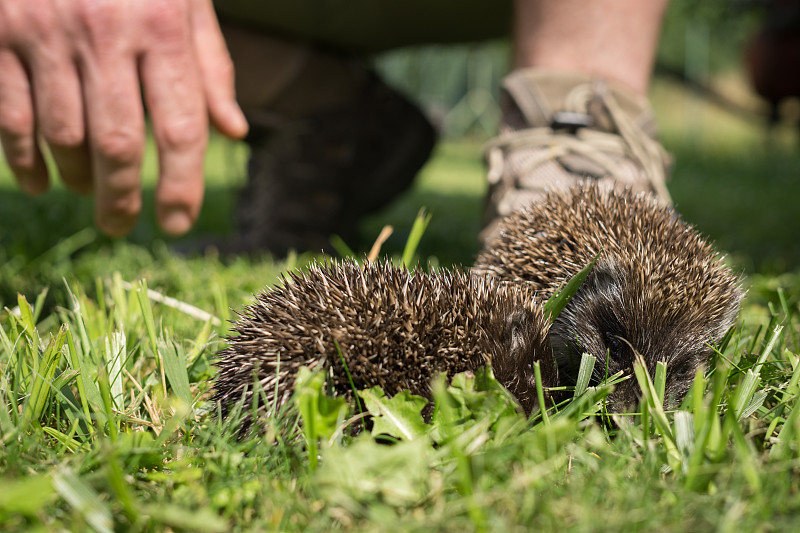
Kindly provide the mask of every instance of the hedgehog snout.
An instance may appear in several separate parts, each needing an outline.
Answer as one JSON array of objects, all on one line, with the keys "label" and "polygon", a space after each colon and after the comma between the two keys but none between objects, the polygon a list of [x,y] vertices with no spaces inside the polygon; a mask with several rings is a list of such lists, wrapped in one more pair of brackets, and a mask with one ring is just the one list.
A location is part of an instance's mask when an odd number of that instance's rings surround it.
[{"label": "hedgehog snout", "polygon": [[609,396],[610,409],[620,411],[635,408],[641,397],[641,391],[633,371],[637,353],[642,356],[652,380],[655,379],[658,362],[665,362],[667,366],[664,406],[668,408],[674,407],[683,399],[690,388],[696,371],[710,358],[711,350],[707,345],[708,332],[679,321],[668,326],[658,317],[646,317],[639,321],[642,325],[642,330],[631,330],[623,326],[631,317],[623,317],[619,320],[611,314],[597,309],[608,310],[604,305],[597,308],[584,303],[571,310],[569,305],[551,328],[550,339],[564,385],[572,385],[576,381],[582,354],[587,353],[597,357],[590,383],[596,385],[604,379],[621,371],[630,378],[616,385],[615,391]]}]

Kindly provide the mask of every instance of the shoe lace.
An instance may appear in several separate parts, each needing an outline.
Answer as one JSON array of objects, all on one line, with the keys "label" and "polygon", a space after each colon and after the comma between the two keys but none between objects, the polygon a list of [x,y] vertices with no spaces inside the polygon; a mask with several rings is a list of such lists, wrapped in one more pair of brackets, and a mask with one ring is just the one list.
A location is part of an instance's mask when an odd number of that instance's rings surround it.
[{"label": "shoe lace", "polygon": [[659,143],[644,132],[625,112],[601,79],[589,84],[581,84],[572,90],[565,101],[565,114],[581,117],[591,124],[592,117],[587,112],[590,106],[599,106],[611,121],[615,132],[598,131],[578,122],[573,129],[555,129],[551,126],[529,128],[504,132],[487,143],[486,150],[489,166],[488,180],[493,184],[505,179],[514,179],[509,173],[504,172],[505,156],[512,151],[522,149],[538,148],[526,158],[522,172],[528,172],[549,161],[571,154],[579,155],[604,169],[609,175],[617,177],[622,175],[623,171],[618,161],[630,158],[641,167],[650,185],[659,198],[669,202],[670,198],[666,185],[666,175],[664,163],[669,157]]}]

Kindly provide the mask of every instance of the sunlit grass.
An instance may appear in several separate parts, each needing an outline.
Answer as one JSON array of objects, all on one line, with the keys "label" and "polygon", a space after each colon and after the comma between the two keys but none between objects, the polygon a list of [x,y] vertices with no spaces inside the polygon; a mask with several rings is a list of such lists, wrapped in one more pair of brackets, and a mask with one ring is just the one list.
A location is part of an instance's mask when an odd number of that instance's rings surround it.
[{"label": "sunlit grass", "polygon": [[[711,111],[699,131],[685,131],[694,114],[681,111],[681,96],[657,85],[655,99],[665,142],[677,159],[671,187],[680,212],[718,242],[748,276],[749,293],[738,326],[719,348],[709,372],[697,376],[689,398],[675,411],[660,410],[665,372],[636,374],[645,400],[642,411],[609,420],[602,401],[610,386],[591,387],[581,379],[574,400],[527,421],[486,376],[459,376],[450,384],[437,380],[434,389],[439,411],[430,422],[421,422],[402,397],[389,407],[415,420],[400,428],[375,424],[402,442],[390,446],[367,431],[356,437],[339,430],[339,416],[322,432],[303,434],[296,418],[314,416],[314,402],[322,401],[320,382],[306,381],[304,414],[287,413],[254,438],[239,439],[238,414],[221,421],[208,401],[213,358],[236,310],[283,271],[304,266],[311,258],[176,256],[152,220],[153,158],[146,163],[145,214],[129,241],[108,241],[91,228],[91,199],[78,199],[59,186],[38,200],[18,194],[4,167],[0,169],[0,450],[0,530],[211,531],[270,530],[311,531],[523,531],[528,529],[591,531],[795,530],[800,514],[800,321],[800,245],[797,239],[798,157],[787,131],[771,150],[764,147],[762,131]],[[410,194],[363,225],[361,242],[346,243],[358,253],[366,252],[384,224],[396,227],[383,251],[399,261],[421,206],[433,215],[414,254],[425,262],[469,265],[476,250],[484,186],[479,141],[442,145]],[[196,236],[231,232],[234,187],[243,181],[243,147],[214,138],[208,162],[208,195]],[[365,406],[378,412],[385,400],[375,391],[366,394]],[[585,359],[581,374],[588,377],[592,360]]]}]

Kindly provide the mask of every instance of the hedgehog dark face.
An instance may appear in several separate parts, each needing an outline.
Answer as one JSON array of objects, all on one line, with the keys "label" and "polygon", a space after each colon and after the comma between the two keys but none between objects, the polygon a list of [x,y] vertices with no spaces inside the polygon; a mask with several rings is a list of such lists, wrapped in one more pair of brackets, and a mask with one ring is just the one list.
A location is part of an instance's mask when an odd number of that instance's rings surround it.
[{"label": "hedgehog dark face", "polygon": [[666,294],[658,279],[649,281],[635,280],[636,274],[628,271],[614,260],[600,260],[579,291],[553,324],[550,338],[562,383],[575,383],[582,353],[590,353],[598,358],[592,378],[593,383],[621,371],[632,377],[619,385],[609,398],[610,410],[623,411],[636,407],[641,389],[632,374],[636,351],[642,355],[652,377],[659,361],[667,362],[665,405],[673,406],[680,402],[689,390],[696,370],[710,359],[712,350],[709,344],[719,340],[733,324],[741,293],[732,291],[728,301],[718,302],[696,300],[697,295],[689,295],[683,300],[677,299],[672,292]]}]

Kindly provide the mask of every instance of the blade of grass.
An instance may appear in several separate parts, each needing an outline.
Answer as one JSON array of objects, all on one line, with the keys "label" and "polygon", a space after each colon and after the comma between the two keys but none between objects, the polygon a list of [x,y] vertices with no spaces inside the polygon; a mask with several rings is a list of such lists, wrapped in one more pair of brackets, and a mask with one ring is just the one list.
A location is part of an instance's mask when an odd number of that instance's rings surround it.
[{"label": "blade of grass", "polygon": [[330,236],[329,241],[333,247],[337,254],[343,258],[351,258],[358,261],[357,255],[355,253],[339,235],[334,234]]},{"label": "blade of grass", "polygon": [[378,258],[382,246],[385,242],[391,235],[393,231],[393,227],[390,225],[385,225],[373,244],[367,256],[367,262],[373,262]]},{"label": "blade of grass", "polygon": [[116,500],[121,503],[123,512],[132,523],[136,523],[139,516],[139,510],[128,483],[125,479],[120,458],[113,447],[109,446],[107,441],[102,448],[107,480]]},{"label": "blade of grass", "polygon": [[70,470],[65,467],[53,474],[53,487],[56,491],[78,514],[82,516],[93,530],[99,533],[111,533],[113,529],[112,513],[106,502],[88,485]]},{"label": "blade of grass", "polygon": [[120,331],[115,331],[105,338],[105,348],[106,356],[105,358],[110,384],[111,397],[115,408],[119,410],[123,410],[124,395],[123,374],[122,369],[126,352],[126,338],[124,332]]},{"label": "blade of grass", "polygon": [[781,459],[788,458],[791,454],[791,444],[795,444],[800,434],[800,398],[796,397],[794,400],[794,404],[781,429],[775,439],[769,454],[771,459]]},{"label": "blade of grass", "polygon": [[114,415],[113,406],[113,402],[109,379],[106,367],[102,365],[98,367],[97,378],[97,382],[101,398],[102,414],[107,425],[107,431],[112,443],[116,443],[119,431],[118,425],[118,419]]},{"label": "blade of grass", "polygon": [[413,224],[404,248],[402,256],[402,264],[408,269],[410,269],[420,241],[429,224],[432,216],[426,212],[425,208],[421,208],[418,213]]},{"label": "blade of grass", "polygon": [[[678,411],[674,413],[674,430],[676,447],[682,458],[688,458],[692,455],[696,441],[694,430],[694,419],[692,414],[686,411]],[[682,464],[684,475],[687,471],[689,466],[689,461],[683,461]]]},{"label": "blade of grass", "polygon": [[160,371],[163,394],[167,394],[165,369],[162,357],[159,351],[158,341],[156,331],[152,310],[148,295],[147,285],[145,280],[141,280],[138,288],[136,289],[136,293],[144,321],[150,346],[158,365]]},{"label": "blade of grass", "polygon": [[777,342],[780,338],[780,336],[783,330],[783,326],[776,325],[773,330],[768,342],[758,359],[754,366],[754,370],[759,371],[761,367],[765,362]]},{"label": "blade of grass", "polygon": [[82,447],[82,443],[67,435],[57,430],[50,427],[42,427],[43,431],[62,444],[66,448],[71,452],[75,452]]},{"label": "blade of grass", "polygon": [[678,449],[673,431],[667,418],[655,387],[649,375],[643,356],[639,353],[635,351],[634,373],[642,391],[642,401],[647,401],[649,411],[657,430],[663,439],[667,454],[669,466],[676,471],[680,468],[683,459]]},{"label": "blade of grass", "polygon": [[73,370],[78,372],[78,378],[76,382],[82,409],[89,429],[93,434],[95,427],[91,424],[92,416],[92,406],[100,407],[101,403],[100,393],[95,383],[91,378],[89,372],[89,366],[82,355],[77,352],[71,331],[67,326],[66,335],[66,340],[68,361]]},{"label": "blade of grass", "polygon": [[727,431],[732,437],[733,445],[733,449],[738,459],[738,463],[748,483],[756,496],[760,495],[761,483],[757,466],[758,462],[755,451],[744,435],[738,420],[735,416],[727,416],[725,423]]},{"label": "blade of grass", "polygon": [[169,341],[163,337],[158,342],[159,349],[158,352],[161,356],[167,379],[174,394],[182,401],[188,405],[192,405],[192,398],[186,364],[184,351],[172,341]]},{"label": "blade of grass", "polygon": [[33,319],[34,324],[38,322],[43,306],[44,301],[48,293],[49,289],[48,287],[45,287],[39,294],[36,299],[34,306],[34,310]]},{"label": "blade of grass", "polygon": [[45,512],[48,505],[52,505],[51,500],[55,499],[55,494],[50,477],[46,475],[31,475],[22,479],[16,480],[4,480],[0,488],[0,515],[21,514],[27,516],[34,516],[38,513]]},{"label": "blade of grass", "polygon": [[[792,313],[783,289],[779,287],[777,290],[778,297],[784,314],[784,319],[787,324],[791,322]],[[793,327],[789,327],[789,333],[792,343],[793,348],[796,353],[800,353],[800,347],[795,331]]]},{"label": "blade of grass", "polygon": [[31,307],[24,295],[18,294],[18,299],[19,319],[26,335],[29,339],[34,350],[38,348],[39,336],[35,326],[35,322],[32,308]]},{"label": "blade of grass", "polygon": [[663,405],[665,398],[667,367],[667,363],[659,360],[656,365],[656,369],[654,379],[655,388],[659,402]]},{"label": "blade of grass", "polygon": [[599,252],[590,262],[590,263],[575,275],[560,291],[556,291],[547,301],[544,305],[544,313],[550,322],[553,322],[577,292],[591,271],[599,257]]},{"label": "blade of grass", "polygon": [[212,327],[212,323],[210,320],[205,322],[203,327],[193,341],[191,351],[186,355],[186,359],[189,364],[189,372],[198,363],[200,355],[207,346],[211,337]]},{"label": "blade of grass", "polygon": [[34,372],[32,384],[29,395],[24,404],[23,411],[23,426],[26,427],[40,419],[45,408],[47,400],[50,394],[52,380],[61,358],[65,335],[65,326],[62,326],[55,338],[51,340],[42,355],[38,370]]},{"label": "blade of grass", "polygon": [[761,383],[759,378],[759,374],[750,369],[744,373],[744,378],[740,380],[734,393],[733,398],[729,401],[729,405],[738,420],[741,420],[745,415],[745,408],[750,405],[754,395],[758,389]]},{"label": "blade of grass", "polygon": [[550,421],[547,411],[547,405],[545,404],[542,380],[541,376],[540,363],[539,361],[535,361],[533,367],[534,371],[536,391],[542,418],[545,425],[549,425]]},{"label": "blade of grass", "polygon": [[597,358],[591,354],[583,353],[582,355],[575,387],[574,396],[576,398],[582,395],[587,390]]},{"label": "blade of grass", "polygon": [[53,474],[53,487],[56,491],[86,522],[90,527],[99,533],[111,533],[113,529],[112,515],[107,503],[87,484],[70,470],[65,467]]},{"label": "blade of grass", "polygon": [[[359,414],[363,413],[363,408],[360,397],[349,370],[349,367],[344,357],[338,341],[334,339],[334,344],[348,379],[349,384],[354,397],[357,409]],[[365,427],[363,423],[362,421],[362,426]]]}]

